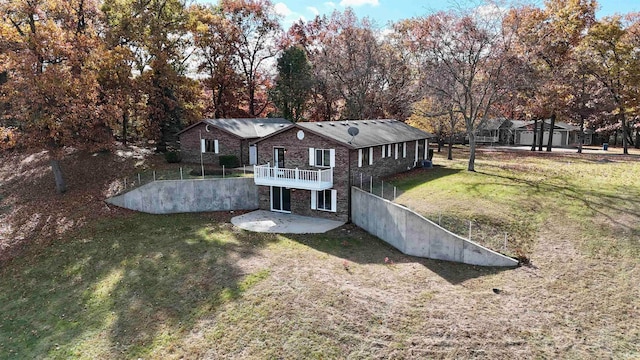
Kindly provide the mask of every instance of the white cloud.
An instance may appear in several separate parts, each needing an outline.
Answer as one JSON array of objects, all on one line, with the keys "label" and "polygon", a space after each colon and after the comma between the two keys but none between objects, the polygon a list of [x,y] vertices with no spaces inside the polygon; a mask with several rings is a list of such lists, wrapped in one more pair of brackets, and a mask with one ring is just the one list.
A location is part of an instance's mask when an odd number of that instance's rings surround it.
[{"label": "white cloud", "polygon": [[310,6],[306,8],[308,9],[307,10],[314,14],[315,16],[319,15],[319,11],[316,7]]},{"label": "white cloud", "polygon": [[284,3],[281,2],[274,4],[274,9],[276,13],[280,15],[283,19],[282,24],[285,31],[295,22],[299,21],[297,20],[307,21],[305,17],[301,14],[293,11]]},{"label": "white cloud", "polygon": [[293,14],[293,12],[289,9],[285,3],[279,2],[274,5],[274,9],[276,13],[286,18],[287,17]]},{"label": "white cloud", "polygon": [[379,0],[342,0],[340,3],[341,6],[346,7],[357,7],[367,5],[374,6],[374,7],[379,5]]},{"label": "white cloud", "polygon": [[332,9],[334,9],[336,6],[337,5],[333,2],[326,2],[324,3],[325,7]]}]

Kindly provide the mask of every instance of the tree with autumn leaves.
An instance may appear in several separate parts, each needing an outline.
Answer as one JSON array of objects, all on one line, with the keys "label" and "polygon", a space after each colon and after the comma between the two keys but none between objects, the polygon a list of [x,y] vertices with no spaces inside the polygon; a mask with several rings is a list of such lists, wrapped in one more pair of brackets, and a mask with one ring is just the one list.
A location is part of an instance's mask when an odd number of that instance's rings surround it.
[{"label": "tree with autumn leaves", "polygon": [[[638,115],[640,24],[635,13],[596,20],[594,0],[547,0],[543,7],[519,6],[508,9],[489,4],[475,9],[454,9],[391,24],[386,30],[367,18],[360,19],[350,10],[295,23],[285,32],[270,0],[222,0],[214,5],[188,4],[186,0],[17,0],[0,2],[0,106],[3,122],[14,124],[14,129],[0,128],[4,143],[51,150],[58,191],[65,189],[59,161],[67,147],[91,150],[109,148],[116,141],[154,140],[160,152],[175,145],[177,131],[203,117],[256,117],[276,114],[298,121],[380,118],[421,119],[416,123],[440,122],[442,133],[451,136],[462,123],[470,144],[469,170],[475,170],[475,134],[489,118],[500,117],[537,120],[560,119],[587,128],[621,132],[625,154],[632,143],[640,147]],[[537,148],[541,150],[543,126],[538,126]]]},{"label": "tree with autumn leaves", "polygon": [[3,101],[9,103],[9,115],[19,123],[22,135],[20,141],[24,146],[48,148],[52,153],[51,166],[55,176],[56,188],[59,193],[67,191],[59,161],[66,147],[97,149],[109,144],[111,137],[110,127],[114,106],[100,89],[99,74],[105,64],[103,60],[106,50],[99,33],[100,23],[100,14],[97,1],[87,0],[64,1],[60,0],[26,0],[0,3],[0,10],[3,20],[0,28],[2,49],[2,70],[7,72],[7,80],[2,86]]}]

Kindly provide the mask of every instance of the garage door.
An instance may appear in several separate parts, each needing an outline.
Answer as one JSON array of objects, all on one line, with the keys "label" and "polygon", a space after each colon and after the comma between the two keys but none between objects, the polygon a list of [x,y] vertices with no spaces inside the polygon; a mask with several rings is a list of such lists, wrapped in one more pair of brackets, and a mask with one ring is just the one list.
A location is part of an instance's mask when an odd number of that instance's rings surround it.
[{"label": "garage door", "polygon": [[519,144],[522,145],[532,145],[533,141],[533,137],[534,135],[533,131],[524,131],[520,132],[520,139]]},{"label": "garage door", "polygon": [[[562,136],[560,132],[554,132],[553,135],[552,145],[555,146],[561,146],[562,144]],[[545,145],[546,146],[548,142],[549,132],[545,132],[544,134],[543,141],[543,145]]]}]

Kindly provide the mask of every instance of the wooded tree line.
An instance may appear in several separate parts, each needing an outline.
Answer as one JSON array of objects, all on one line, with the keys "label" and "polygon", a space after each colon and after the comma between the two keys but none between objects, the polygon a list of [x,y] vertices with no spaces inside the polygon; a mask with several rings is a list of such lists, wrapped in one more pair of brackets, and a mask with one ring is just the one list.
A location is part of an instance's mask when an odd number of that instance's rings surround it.
[{"label": "wooded tree line", "polygon": [[631,14],[595,19],[595,0],[547,0],[543,7],[524,6],[505,8],[490,4],[469,10],[457,9],[405,20],[383,28],[366,18],[360,19],[349,9],[284,28],[270,0],[221,0],[215,5],[192,4],[186,0],[0,0],[0,112],[0,149],[16,146],[45,147],[60,155],[64,147],[102,149],[118,142],[154,140],[159,152],[174,144],[178,130],[204,117],[244,117],[283,116],[295,121],[386,118],[419,121],[448,136],[463,128],[469,138],[471,153],[468,170],[473,170],[476,131],[488,118],[499,117],[535,120],[558,119],[604,132],[619,131],[625,148],[640,145],[638,113],[640,65],[640,15]]}]

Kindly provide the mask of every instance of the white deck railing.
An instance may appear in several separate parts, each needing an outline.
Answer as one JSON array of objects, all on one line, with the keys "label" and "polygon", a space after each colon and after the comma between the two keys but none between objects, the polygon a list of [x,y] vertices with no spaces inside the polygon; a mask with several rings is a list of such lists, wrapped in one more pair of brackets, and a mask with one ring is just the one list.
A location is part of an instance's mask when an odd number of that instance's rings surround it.
[{"label": "white deck railing", "polygon": [[311,190],[323,190],[330,189],[333,185],[333,169],[305,170],[297,168],[293,169],[273,167],[269,165],[254,165],[254,180],[257,185],[278,186]]}]

